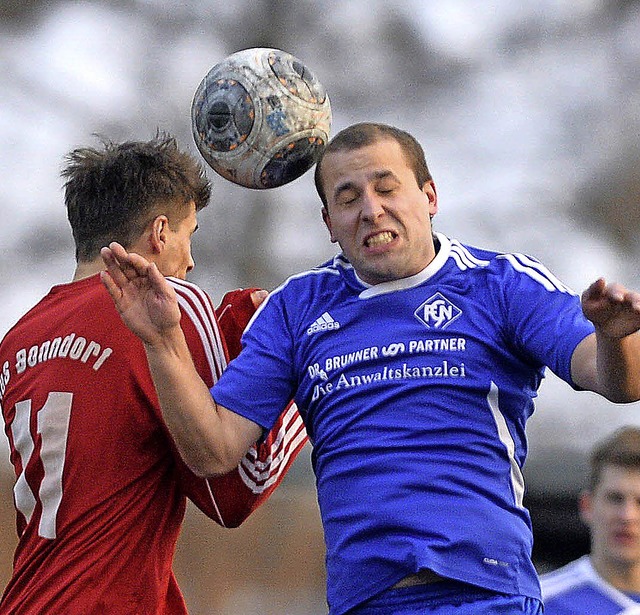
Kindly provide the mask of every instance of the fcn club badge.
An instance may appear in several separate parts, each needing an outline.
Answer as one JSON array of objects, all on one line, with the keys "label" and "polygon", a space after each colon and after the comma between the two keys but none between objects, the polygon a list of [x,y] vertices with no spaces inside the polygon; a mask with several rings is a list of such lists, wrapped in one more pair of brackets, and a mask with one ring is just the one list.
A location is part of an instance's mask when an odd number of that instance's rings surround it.
[{"label": "fcn club badge", "polygon": [[462,311],[440,293],[438,292],[425,301],[415,310],[414,314],[428,329],[444,329],[448,326],[462,314]]}]

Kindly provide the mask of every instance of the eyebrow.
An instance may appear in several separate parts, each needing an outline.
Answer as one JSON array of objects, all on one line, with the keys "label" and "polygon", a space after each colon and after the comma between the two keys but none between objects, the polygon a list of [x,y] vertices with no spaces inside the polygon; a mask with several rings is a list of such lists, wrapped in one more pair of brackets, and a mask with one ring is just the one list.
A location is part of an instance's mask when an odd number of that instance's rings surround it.
[{"label": "eyebrow", "polygon": [[[351,181],[346,181],[342,183],[337,185],[334,191],[333,195],[335,199],[342,193],[352,189],[355,190],[357,189],[355,184]],[[383,169],[374,172],[373,177],[374,180],[384,179],[390,177],[396,179],[395,175],[392,171],[387,169]]]},{"label": "eyebrow", "polygon": [[356,188],[354,182],[349,181],[339,184],[335,189],[333,195],[334,199],[337,199],[340,194],[350,190],[355,190]]}]

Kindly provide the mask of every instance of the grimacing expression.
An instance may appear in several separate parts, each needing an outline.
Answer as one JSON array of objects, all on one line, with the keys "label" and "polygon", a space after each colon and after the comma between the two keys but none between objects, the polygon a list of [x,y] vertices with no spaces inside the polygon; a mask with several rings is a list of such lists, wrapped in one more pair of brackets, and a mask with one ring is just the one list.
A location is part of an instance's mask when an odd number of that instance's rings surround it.
[{"label": "grimacing expression", "polygon": [[366,283],[372,285],[408,277],[417,274],[427,266],[435,256],[430,218],[437,212],[437,197],[434,183],[430,181],[419,187],[413,169],[408,164],[398,142],[391,138],[383,138],[370,145],[353,150],[341,150],[326,154],[321,166],[321,179],[328,202],[323,210],[323,218],[329,230],[332,242],[337,242],[360,278]]},{"label": "grimacing expression", "polygon": [[590,528],[592,547],[592,557],[616,566],[638,566],[640,562],[640,469],[628,468],[607,463],[602,469],[598,483],[592,492],[583,494],[580,504],[582,518]]}]

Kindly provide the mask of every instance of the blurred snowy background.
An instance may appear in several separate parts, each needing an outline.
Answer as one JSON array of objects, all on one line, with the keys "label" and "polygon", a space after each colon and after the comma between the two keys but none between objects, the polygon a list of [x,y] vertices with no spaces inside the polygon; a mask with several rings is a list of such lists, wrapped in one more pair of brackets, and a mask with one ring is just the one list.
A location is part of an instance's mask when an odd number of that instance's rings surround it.
[{"label": "blurred snowy background", "polygon": [[[328,90],[333,108],[333,133],[356,121],[383,121],[410,131],[422,142],[438,189],[440,210],[435,228],[465,242],[496,250],[526,252],[540,259],[574,290],[580,291],[600,275],[640,289],[638,225],[640,213],[640,3],[635,0],[545,0],[517,2],[510,0],[136,0],[69,1],[3,0],[0,6],[0,241],[1,335],[55,283],[69,281],[74,270],[73,247],[62,200],[60,173],[63,156],[74,147],[97,144],[96,132],[113,140],[148,139],[159,129],[173,133],[183,147],[197,153],[191,137],[190,106],[194,90],[211,66],[233,51],[258,46],[282,48],[298,57],[313,70]],[[175,564],[193,614],[323,613],[322,548],[307,457],[303,457],[279,494],[230,542],[207,543],[215,529],[191,514]],[[194,249],[197,266],[191,278],[219,299],[225,289],[249,285],[273,288],[287,275],[320,262],[335,253],[321,221],[311,173],[280,189],[256,192],[237,187],[211,173],[214,184],[212,204],[202,212]],[[575,522],[563,515],[581,483],[586,450],[601,436],[623,423],[640,423],[640,405],[617,407],[572,390],[551,375],[544,384],[529,429],[531,451],[526,473],[542,546],[557,526]],[[228,558],[240,553],[255,563],[255,587],[241,581],[233,589]],[[11,512],[11,482],[7,454],[1,456],[3,511]],[[0,529],[7,554],[15,544],[12,521],[6,520]],[[216,577],[212,568],[226,567],[227,578]],[[0,587],[9,573],[9,563],[1,569]],[[204,551],[193,557],[190,546]],[[286,560],[292,572],[282,572]]]}]

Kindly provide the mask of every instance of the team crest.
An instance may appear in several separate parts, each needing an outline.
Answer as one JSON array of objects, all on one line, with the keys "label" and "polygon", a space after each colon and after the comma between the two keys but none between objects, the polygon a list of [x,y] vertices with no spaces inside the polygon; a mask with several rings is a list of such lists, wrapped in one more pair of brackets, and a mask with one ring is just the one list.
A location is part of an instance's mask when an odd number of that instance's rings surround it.
[{"label": "team crest", "polygon": [[463,313],[460,309],[438,292],[433,295],[418,307],[414,314],[428,329],[444,329],[448,326]]}]

